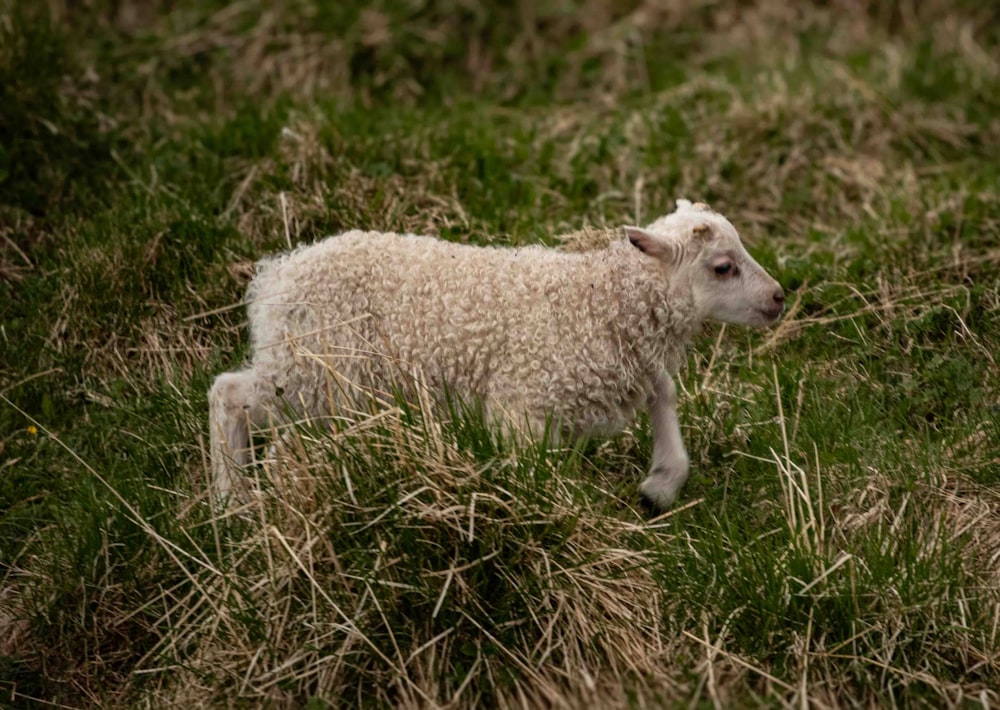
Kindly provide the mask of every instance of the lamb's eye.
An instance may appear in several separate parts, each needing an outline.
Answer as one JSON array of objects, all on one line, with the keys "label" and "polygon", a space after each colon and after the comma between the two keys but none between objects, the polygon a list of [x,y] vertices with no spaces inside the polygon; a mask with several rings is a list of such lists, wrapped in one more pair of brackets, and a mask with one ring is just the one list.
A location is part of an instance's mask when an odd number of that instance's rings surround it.
[{"label": "lamb's eye", "polygon": [[727,262],[716,266],[714,270],[717,275],[722,276],[726,275],[730,273],[732,269],[732,264]]}]

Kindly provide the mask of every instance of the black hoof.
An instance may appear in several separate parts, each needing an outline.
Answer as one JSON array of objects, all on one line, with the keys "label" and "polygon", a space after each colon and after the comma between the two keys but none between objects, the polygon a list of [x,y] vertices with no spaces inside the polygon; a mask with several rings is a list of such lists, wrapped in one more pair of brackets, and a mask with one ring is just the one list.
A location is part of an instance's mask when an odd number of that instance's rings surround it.
[{"label": "black hoof", "polygon": [[641,511],[648,517],[654,517],[658,515],[662,512],[653,500],[644,493],[640,492],[639,497],[639,506]]}]

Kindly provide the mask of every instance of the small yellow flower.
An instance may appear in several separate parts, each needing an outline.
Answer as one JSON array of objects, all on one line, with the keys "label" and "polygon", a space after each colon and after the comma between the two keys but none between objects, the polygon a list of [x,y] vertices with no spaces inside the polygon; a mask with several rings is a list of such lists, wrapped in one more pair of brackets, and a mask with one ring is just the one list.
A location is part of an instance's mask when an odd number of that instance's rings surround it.
[{"label": "small yellow flower", "polygon": [[31,435],[37,435],[38,431],[36,427],[33,425],[29,425],[27,428],[27,432]]}]

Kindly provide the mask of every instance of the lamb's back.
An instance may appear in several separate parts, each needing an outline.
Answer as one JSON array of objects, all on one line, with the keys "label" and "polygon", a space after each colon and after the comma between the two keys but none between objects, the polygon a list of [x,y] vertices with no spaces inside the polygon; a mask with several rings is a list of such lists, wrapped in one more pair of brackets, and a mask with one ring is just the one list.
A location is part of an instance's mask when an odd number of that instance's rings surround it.
[{"label": "lamb's back", "polygon": [[[404,369],[418,367],[436,384],[443,382],[481,394],[498,361],[510,356],[510,338],[516,341],[513,351],[519,355],[543,345],[539,339],[563,337],[575,326],[558,313],[567,309],[567,301],[577,289],[582,257],[540,247],[507,248],[473,247],[428,237],[357,231],[334,237],[261,262],[247,295],[255,363],[278,378],[294,375],[285,342],[310,353],[343,354],[338,369],[359,370],[363,357],[388,358]],[[364,366],[371,378],[386,377],[384,367],[376,375],[370,363]]]}]

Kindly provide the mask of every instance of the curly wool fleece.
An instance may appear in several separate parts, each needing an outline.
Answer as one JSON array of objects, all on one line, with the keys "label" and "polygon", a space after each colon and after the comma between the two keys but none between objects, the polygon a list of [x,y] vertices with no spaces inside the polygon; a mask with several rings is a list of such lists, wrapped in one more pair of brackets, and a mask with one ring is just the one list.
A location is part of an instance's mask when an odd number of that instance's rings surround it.
[{"label": "curly wool fleece", "polygon": [[649,394],[653,376],[660,371],[676,372],[693,333],[699,328],[690,294],[674,288],[661,267],[623,238],[602,249],[570,254],[537,246],[518,248],[472,247],[420,236],[352,231],[262,262],[248,293],[253,352],[252,368],[260,393],[282,392],[282,399],[311,416],[329,413],[331,391],[384,391],[418,373],[428,386],[479,398],[488,414],[541,431],[548,417],[577,434],[617,430],[630,422]]}]

